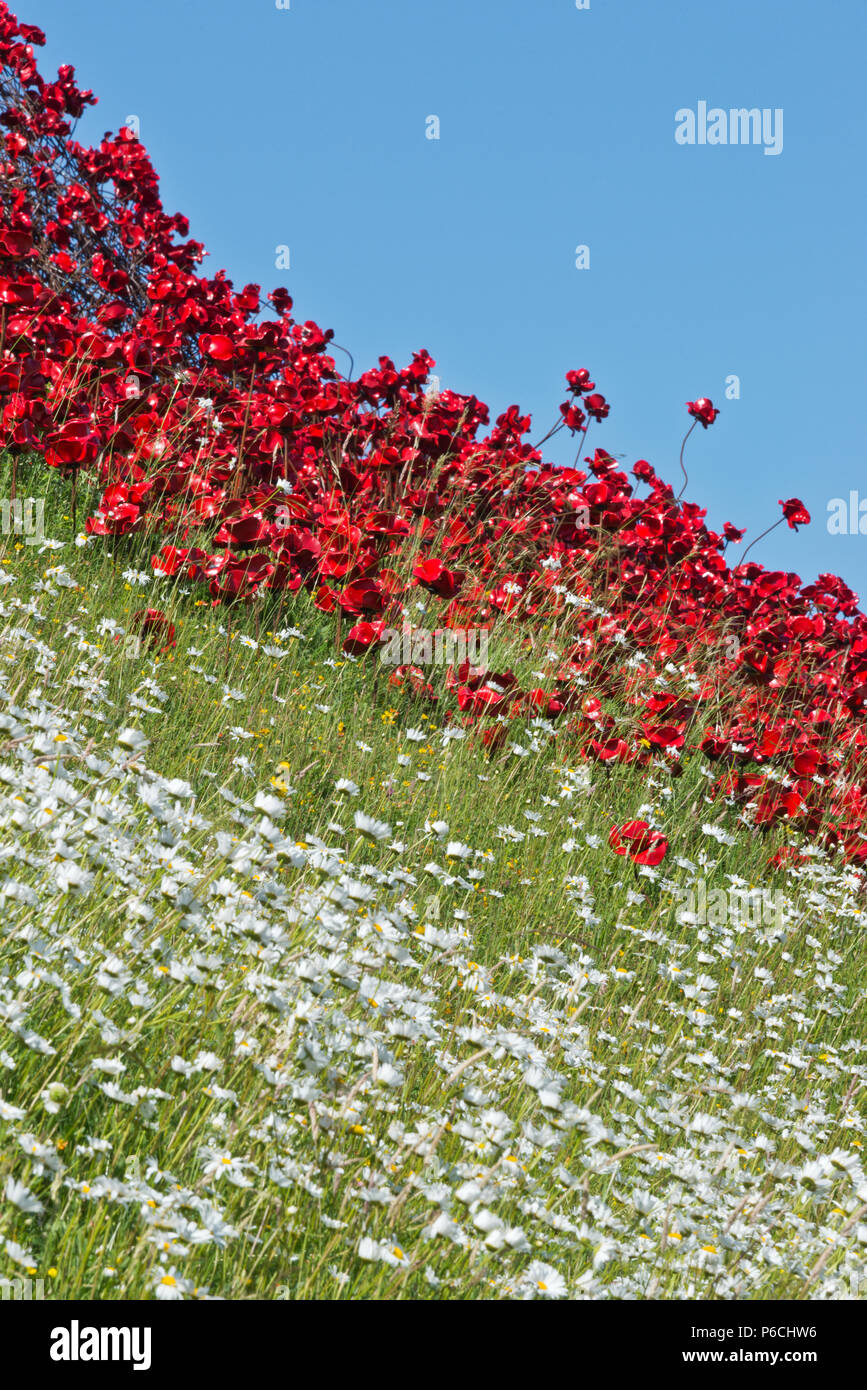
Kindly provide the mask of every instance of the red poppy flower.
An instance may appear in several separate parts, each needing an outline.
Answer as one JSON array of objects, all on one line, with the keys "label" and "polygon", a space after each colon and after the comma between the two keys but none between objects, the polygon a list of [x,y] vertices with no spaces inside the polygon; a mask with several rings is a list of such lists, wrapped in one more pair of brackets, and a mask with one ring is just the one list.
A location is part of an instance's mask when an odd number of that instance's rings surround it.
[{"label": "red poppy flower", "polygon": [[824,764],[824,760],[817,751],[804,751],[796,755],[793,761],[794,771],[802,778],[811,778],[815,776],[820,767]]},{"label": "red poppy flower", "polygon": [[131,630],[145,639],[150,646],[165,652],[175,645],[175,628],[162,610],[150,609],[136,611],[131,617]]},{"label": "red poppy flower", "polygon": [[458,688],[458,707],[463,711],[469,711],[475,714],[482,714],[494,709],[504,701],[505,697],[503,692],[494,690],[484,685],[473,691],[464,685]]},{"label": "red poppy flower", "polygon": [[203,354],[217,361],[227,362],[232,359],[234,352],[232,340],[224,334],[216,334],[210,335],[206,334],[199,337],[199,346]]},{"label": "red poppy flower", "polygon": [[453,599],[464,583],[464,573],[447,569],[440,560],[433,558],[419,563],[414,567],[413,576],[419,584],[430,592],[444,599]]},{"label": "red poppy flower", "polygon": [[231,547],[241,550],[252,549],[266,542],[271,534],[271,528],[260,517],[246,516],[228,522],[218,530],[213,539],[213,545],[220,547]]},{"label": "red poppy flower", "polygon": [[592,392],[596,386],[590,379],[590,373],[587,368],[583,368],[567,372],[566,379],[570,390],[575,394],[580,394],[584,392]]},{"label": "red poppy flower", "polygon": [[714,408],[711,400],[707,398],[699,398],[695,401],[686,403],[689,414],[699,420],[704,429],[713,424],[719,413],[718,409]]},{"label": "red poppy flower", "polygon": [[588,754],[604,763],[615,762],[628,763],[634,760],[635,754],[623,739],[612,739],[605,741],[600,741],[592,738],[588,747]]},{"label": "red poppy flower", "polygon": [[643,737],[655,748],[663,749],[670,748],[681,749],[685,741],[684,725],[663,725],[655,727],[643,723],[642,728]]},{"label": "red poppy flower", "polygon": [[383,642],[386,626],[383,621],[368,622],[364,621],[350,629],[342,645],[345,652],[353,654],[362,654],[375,644]]},{"label": "red poppy flower", "polygon": [[568,428],[574,433],[583,429],[585,425],[587,417],[581,409],[568,403],[563,403],[560,407],[560,411],[564,421]]},{"label": "red poppy flower", "polygon": [[791,498],[785,501],[779,499],[779,504],[783,510],[783,515],[787,522],[790,529],[797,530],[798,526],[810,524],[811,516],[802,502],[796,498]]},{"label": "red poppy flower", "polygon": [[668,848],[668,842],[662,834],[653,830],[646,821],[639,820],[612,827],[609,838],[609,845],[617,855],[627,855],[634,863],[652,866],[658,865],[666,855]]},{"label": "red poppy flower", "polygon": [[423,671],[418,666],[402,665],[397,667],[389,678],[389,685],[402,690],[407,682],[416,696],[427,698],[431,703],[438,703],[438,697],[431,684],[425,680]]},{"label": "red poppy flower", "polygon": [[602,395],[595,393],[584,397],[584,403],[590,416],[596,421],[600,422],[606,418],[610,410],[610,406]]},{"label": "red poppy flower", "polygon": [[502,723],[489,726],[484,730],[481,736],[481,741],[483,746],[488,749],[494,750],[500,748],[506,742],[509,732],[507,724]]},{"label": "red poppy flower", "polygon": [[384,605],[385,596],[378,584],[365,579],[356,581],[348,585],[338,596],[338,602],[345,611],[354,615],[362,613],[380,613]]},{"label": "red poppy flower", "polygon": [[45,453],[46,462],[52,467],[74,470],[95,460],[100,446],[100,438],[88,421],[69,421],[54,435],[50,444]]}]

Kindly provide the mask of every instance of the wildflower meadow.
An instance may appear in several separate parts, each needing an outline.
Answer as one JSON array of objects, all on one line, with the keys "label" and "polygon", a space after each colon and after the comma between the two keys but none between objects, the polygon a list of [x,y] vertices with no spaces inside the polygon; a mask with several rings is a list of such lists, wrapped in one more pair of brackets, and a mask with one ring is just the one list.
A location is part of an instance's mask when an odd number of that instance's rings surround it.
[{"label": "wildflower meadow", "polygon": [[[514,405],[492,422],[482,400],[439,387],[428,352],[358,371],[328,329],[295,320],[290,292],[205,275],[185,217],[165,213],[147,148],[128,126],[87,147],[73,133],[92,96],[64,66],[52,81],[39,70],[40,31],[0,5],[0,495],[0,1259],[3,1295],[65,1300],[834,1301],[866,1294],[864,914],[867,909],[867,618],[844,580],[765,569],[735,524],[716,532],[683,492],[724,402],[671,400],[673,477],[594,444],[594,431],[614,410],[588,368],[571,366],[541,428]],[[812,521],[802,500],[783,495],[768,522],[795,531]],[[571,439],[573,466],[547,461],[552,436]]]}]

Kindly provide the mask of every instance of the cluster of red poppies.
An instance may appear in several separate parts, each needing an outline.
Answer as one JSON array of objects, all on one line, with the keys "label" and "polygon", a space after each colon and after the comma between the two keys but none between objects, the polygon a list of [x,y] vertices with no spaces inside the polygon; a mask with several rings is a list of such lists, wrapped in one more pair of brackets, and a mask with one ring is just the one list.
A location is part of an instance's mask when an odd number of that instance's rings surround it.
[{"label": "cluster of red poppies", "polygon": [[[0,441],[7,452],[40,456],[67,475],[85,468],[103,485],[100,505],[86,527],[122,548],[126,538],[153,537],[155,571],[204,584],[214,602],[258,601],[304,590],[318,609],[332,614],[347,652],[375,651],[414,597],[426,596],[442,629],[491,628],[505,620],[543,653],[558,652],[548,689],[520,690],[513,673],[452,666],[439,692],[418,666],[399,666],[390,678],[413,698],[444,700],[445,716],[477,728],[489,748],[504,740],[514,718],[562,719],[568,755],[605,764],[664,760],[676,773],[696,750],[719,766],[718,793],[752,805],[758,825],[789,823],[865,862],[867,623],[850,588],[830,574],[805,587],[797,576],[746,562],[730,569],[724,552],[744,534],[727,523],[720,535],[642,459],[626,474],[602,448],[582,460],[589,426],[610,412],[586,369],[570,371],[559,420],[538,445],[529,443],[530,418],[513,405],[490,426],[486,406],[476,398],[429,387],[432,358],[422,350],[401,370],[387,357],[355,379],[341,374],[329,349],[333,333],[295,320],[286,289],[271,292],[269,318],[257,284],[237,291],[222,271],[208,279],[195,273],[204,253],[181,215],[166,215],[145,147],[128,128],[88,149],[73,139],[71,123],[95,98],[77,87],[70,67],[46,83],[33,57],[44,36],[0,5],[0,69],[3,209],[0,229]],[[577,468],[545,463],[539,446],[562,428],[577,436]],[[613,847],[651,863],[659,847],[632,824]],[[702,397],[687,406],[706,430],[719,412]],[[810,521],[800,500],[780,504],[790,527]]]}]

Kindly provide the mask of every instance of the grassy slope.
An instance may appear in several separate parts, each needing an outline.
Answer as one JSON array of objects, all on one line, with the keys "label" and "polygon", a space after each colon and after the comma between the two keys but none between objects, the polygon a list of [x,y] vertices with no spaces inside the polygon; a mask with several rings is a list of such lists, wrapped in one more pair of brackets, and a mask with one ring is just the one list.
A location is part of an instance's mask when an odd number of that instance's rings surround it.
[{"label": "grassy slope", "polygon": [[[737,806],[706,801],[709,769],[697,759],[647,772],[573,767],[563,735],[516,725],[512,747],[488,757],[470,739],[446,739],[438,709],[397,692],[367,663],[333,659],[332,626],[302,594],[256,630],[254,616],[212,609],[199,593],[152,584],[147,564],[96,545],[48,550],[5,537],[0,595],[0,932],[0,1183],[22,1182],[42,1208],[30,1213],[18,1187],[0,1208],[9,1279],[34,1270],[56,1297],[455,1297],[841,1297],[863,1265],[867,1181],[861,1168],[865,1068],[860,879],[818,856],[799,874],[773,876],[765,865],[783,835],[763,839],[740,823]],[[678,892],[703,877],[713,891],[733,879],[787,894],[783,927],[733,913],[719,925],[678,921]],[[607,849],[610,825],[649,811],[672,842],[661,869],[639,871]],[[114,636],[147,604],[170,612],[179,637],[173,654],[130,659]],[[545,664],[545,641],[532,653],[493,646],[492,664],[526,673]],[[356,809],[391,827],[375,844],[355,832]],[[117,744],[118,731],[135,726],[151,742],[139,751]],[[88,875],[81,888],[67,882],[69,862]],[[728,845],[701,829],[711,822],[735,839]],[[357,794],[335,791],[339,777],[357,783]]]}]

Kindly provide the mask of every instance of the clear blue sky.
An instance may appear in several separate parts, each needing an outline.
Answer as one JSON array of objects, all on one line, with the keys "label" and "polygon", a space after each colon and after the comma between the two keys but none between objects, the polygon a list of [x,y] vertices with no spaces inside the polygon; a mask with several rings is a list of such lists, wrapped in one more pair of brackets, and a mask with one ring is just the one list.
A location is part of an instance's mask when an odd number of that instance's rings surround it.
[{"label": "clear blue sky", "polygon": [[[70,61],[101,102],[79,125],[80,138],[91,140],[135,115],[161,178],[165,206],[189,215],[192,233],[210,249],[209,273],[224,266],[236,283],[287,284],[299,315],[333,329],[362,370],[386,352],[401,365],[421,346],[433,353],[442,385],[485,399],[494,415],[514,401],[533,414],[536,440],[555,420],[566,370],[587,365],[613,409],[588,439],[633,462],[643,456],[674,484],[687,399],[708,394],[723,411],[713,428],[689,440],[690,499],[707,508],[710,525],[729,520],[756,535],[779,516],[778,497],[802,496],[815,521],[798,535],[782,527],[752,552],[767,567],[839,573],[867,599],[867,535],[831,536],[827,529],[827,501],[857,488],[865,502],[865,154],[864,57],[867,47],[865,0],[724,0],[592,0],[585,11],[569,0],[297,0],[284,11],[268,0],[12,0],[21,17],[47,30],[43,66]],[[783,153],[770,157],[761,146],[677,144],[675,111],[709,107],[783,108]],[[275,270],[276,246],[290,246],[291,270]],[[727,375],[740,377],[740,400],[725,400]],[[590,246],[590,269],[574,268],[578,244]],[[424,138],[429,115],[440,117],[440,140]],[[564,463],[573,456],[558,437],[553,457]]]}]

